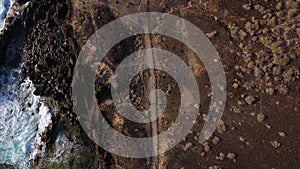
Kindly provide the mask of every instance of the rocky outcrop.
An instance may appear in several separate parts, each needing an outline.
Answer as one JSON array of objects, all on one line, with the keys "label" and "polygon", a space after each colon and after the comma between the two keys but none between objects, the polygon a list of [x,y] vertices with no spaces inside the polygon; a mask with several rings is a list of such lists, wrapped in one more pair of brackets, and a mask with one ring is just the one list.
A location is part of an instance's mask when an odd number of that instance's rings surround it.
[{"label": "rocky outcrop", "polygon": [[[22,65],[22,78],[30,78],[36,86],[35,94],[50,98],[56,101],[59,106],[53,107],[49,101],[44,103],[57,112],[51,112],[55,115],[51,130],[48,130],[46,136],[42,136],[42,141],[46,143],[47,148],[43,155],[39,153],[31,167],[35,168],[82,168],[79,166],[90,166],[90,168],[94,168],[99,165],[96,160],[96,156],[102,157],[102,153],[94,151],[95,146],[87,137],[81,129],[79,124],[76,122],[76,118],[72,106],[70,91],[70,87],[73,69],[79,49],[76,41],[74,41],[72,27],[67,22],[71,15],[69,12],[71,7],[69,2],[62,2],[55,0],[43,1],[33,0],[27,3],[21,0],[18,0],[15,6],[18,6],[7,18],[6,28],[1,33],[0,39],[1,47],[1,60],[0,64],[7,66],[18,66]],[[85,145],[87,146],[81,146],[80,151],[76,151],[77,154],[73,154],[72,157],[66,157],[71,162],[65,163],[50,163],[46,159],[51,158],[57,150],[54,146],[58,133],[63,133],[69,140],[75,144]],[[76,136],[76,142],[74,142],[73,136]]]}]

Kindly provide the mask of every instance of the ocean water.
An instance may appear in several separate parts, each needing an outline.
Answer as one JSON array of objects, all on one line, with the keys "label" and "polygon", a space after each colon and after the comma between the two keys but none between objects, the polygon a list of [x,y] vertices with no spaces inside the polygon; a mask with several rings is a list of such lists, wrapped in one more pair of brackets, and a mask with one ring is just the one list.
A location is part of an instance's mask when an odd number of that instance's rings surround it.
[{"label": "ocean water", "polygon": [[7,13],[8,13],[9,9],[13,3],[15,1],[11,0],[0,0],[0,30],[2,29],[4,24]]},{"label": "ocean water", "polygon": [[36,148],[39,144],[43,150],[45,146],[41,141],[41,136],[44,131],[51,122],[51,114],[49,110],[41,101],[40,97],[33,94],[35,88],[32,82],[27,78],[21,85],[19,80],[20,74],[20,70],[16,69],[7,69],[0,66],[0,164],[10,164],[19,169],[27,169],[38,151]]}]

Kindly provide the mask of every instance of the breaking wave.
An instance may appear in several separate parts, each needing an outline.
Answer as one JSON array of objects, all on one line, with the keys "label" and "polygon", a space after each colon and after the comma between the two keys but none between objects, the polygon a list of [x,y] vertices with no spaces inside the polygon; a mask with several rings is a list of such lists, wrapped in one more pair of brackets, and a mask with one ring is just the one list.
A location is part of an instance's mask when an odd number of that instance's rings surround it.
[{"label": "breaking wave", "polygon": [[36,147],[42,147],[42,151],[45,147],[41,140],[42,135],[51,122],[51,114],[48,107],[45,106],[41,101],[41,97],[34,95],[35,88],[30,79],[26,79],[23,83],[20,83],[20,70],[16,69],[9,69],[0,67],[0,144],[0,164],[9,164],[21,169],[29,168],[31,163],[38,151]]}]

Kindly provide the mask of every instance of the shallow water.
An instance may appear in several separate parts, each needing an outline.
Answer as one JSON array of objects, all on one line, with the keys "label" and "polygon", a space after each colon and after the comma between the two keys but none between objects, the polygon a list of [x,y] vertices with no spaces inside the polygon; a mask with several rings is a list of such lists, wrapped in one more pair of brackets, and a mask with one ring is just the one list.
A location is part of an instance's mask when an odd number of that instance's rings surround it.
[{"label": "shallow water", "polygon": [[33,94],[35,88],[32,82],[27,78],[24,83],[20,84],[19,78],[20,74],[20,71],[15,69],[13,70],[2,68],[0,68],[0,144],[0,164],[12,164],[17,168],[24,169],[29,168],[30,163],[37,152],[36,145],[42,145],[40,138],[45,129],[51,122],[51,115],[48,108],[40,102],[40,97]]}]

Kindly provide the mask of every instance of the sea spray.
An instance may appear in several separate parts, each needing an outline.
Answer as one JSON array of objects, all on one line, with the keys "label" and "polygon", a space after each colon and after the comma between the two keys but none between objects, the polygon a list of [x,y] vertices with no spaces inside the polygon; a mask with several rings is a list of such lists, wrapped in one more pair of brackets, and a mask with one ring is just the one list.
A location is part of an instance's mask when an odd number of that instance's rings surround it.
[{"label": "sea spray", "polygon": [[11,6],[13,5],[14,1],[15,0],[0,0],[0,30],[3,29],[3,28],[5,21],[6,16]]},{"label": "sea spray", "polygon": [[82,145],[78,143],[76,137],[73,136],[71,140],[64,135],[63,133],[59,133],[56,139],[55,144],[55,153],[54,153],[52,158],[51,159],[51,163],[55,163],[60,164],[68,163],[68,159],[73,155],[78,153],[80,146],[82,146]]},{"label": "sea spray", "polygon": [[46,129],[51,123],[51,114],[49,108],[44,105],[40,100],[40,96],[33,95],[35,88],[30,79],[26,79],[20,86],[20,70],[16,69],[8,69],[1,67],[0,70],[0,144],[0,164],[11,164],[17,168],[24,169],[29,168],[31,163],[39,150],[35,147],[42,147],[42,152],[45,148],[45,146],[41,139],[42,135]]}]

